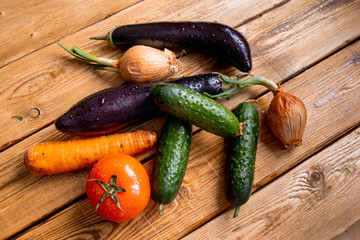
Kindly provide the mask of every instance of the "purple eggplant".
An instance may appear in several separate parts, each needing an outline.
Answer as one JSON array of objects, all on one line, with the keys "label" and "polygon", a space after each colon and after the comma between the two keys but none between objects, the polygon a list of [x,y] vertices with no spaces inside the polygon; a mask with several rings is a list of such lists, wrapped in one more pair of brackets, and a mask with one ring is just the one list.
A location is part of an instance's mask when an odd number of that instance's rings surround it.
[{"label": "purple eggplant", "polygon": [[73,135],[86,136],[90,136],[106,134],[114,132],[122,128],[130,123],[139,119],[145,119],[154,117],[160,115],[162,112],[151,99],[150,95],[150,91],[152,87],[160,83],[175,83],[186,87],[212,98],[229,98],[242,90],[243,88],[255,85],[262,85],[274,92],[278,91],[278,86],[273,82],[265,78],[258,76],[250,76],[246,74],[239,76],[233,76],[229,77],[219,73],[203,74],[163,81],[142,83],[129,83],[116,87],[103,90],[95,93],[85,98],[74,105],[64,114],[57,119],[55,123],[56,128],[61,131]]},{"label": "purple eggplant", "polygon": [[159,48],[199,50],[215,57],[220,60],[225,62],[244,72],[249,72],[252,67],[250,48],[248,43],[243,35],[231,27],[221,24],[213,22],[156,22],[150,23],[127,25],[116,27],[109,31],[106,36],[92,37],[89,39],[102,40],[107,40],[110,45],[115,48],[119,48],[125,45],[145,45]]},{"label": "purple eggplant", "polygon": [[[103,90],[93,94],[85,98],[73,106],[64,114],[57,119],[55,123],[56,128],[61,131],[72,135],[87,136],[107,134],[114,132],[122,128],[130,122],[143,118],[149,118],[159,115],[161,112],[152,101],[149,95],[150,90],[154,85],[165,82],[160,81],[159,82],[139,83],[129,83],[116,87]],[[184,86],[199,92],[205,92],[209,94],[214,94],[221,93],[228,83],[222,81],[219,74],[204,74],[187,77],[184,77],[167,81]]]}]

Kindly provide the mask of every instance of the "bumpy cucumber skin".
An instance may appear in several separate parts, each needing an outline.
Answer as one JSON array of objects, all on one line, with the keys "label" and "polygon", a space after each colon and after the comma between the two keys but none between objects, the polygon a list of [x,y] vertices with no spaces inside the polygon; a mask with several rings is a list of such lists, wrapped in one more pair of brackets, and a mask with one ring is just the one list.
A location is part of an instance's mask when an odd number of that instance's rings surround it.
[{"label": "bumpy cucumber skin", "polygon": [[[244,102],[239,105],[234,111],[234,113],[238,118],[240,123],[243,123],[242,135],[229,140],[229,150],[226,165],[226,169],[225,173],[226,179],[226,195],[229,202],[238,207],[246,203],[248,200],[251,194],[253,183],[257,147],[259,131],[259,121],[258,112],[252,103]],[[234,216],[238,216],[236,212]]]},{"label": "bumpy cucumber skin", "polygon": [[160,139],[154,165],[151,182],[151,196],[154,202],[161,204],[168,204],[175,198],[180,189],[184,177],[189,155],[191,142],[192,130],[192,125],[176,118],[171,116],[170,115],[164,124]]},{"label": "bumpy cucumber skin", "polygon": [[157,106],[163,111],[169,114],[177,117],[185,121],[193,124],[204,130],[223,137],[233,137],[238,135],[240,131],[239,121],[234,114],[219,103],[203,95],[188,88],[174,84],[160,84],[153,87],[150,92],[150,96]]}]

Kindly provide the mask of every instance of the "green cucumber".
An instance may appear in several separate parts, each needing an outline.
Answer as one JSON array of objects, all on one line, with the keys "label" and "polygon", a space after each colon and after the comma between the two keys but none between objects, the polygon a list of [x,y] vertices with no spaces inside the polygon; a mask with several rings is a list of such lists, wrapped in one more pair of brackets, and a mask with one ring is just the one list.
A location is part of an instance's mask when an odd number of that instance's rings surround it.
[{"label": "green cucumber", "polygon": [[234,114],[238,117],[239,121],[242,126],[242,135],[230,139],[228,156],[227,157],[225,174],[226,178],[226,196],[229,202],[235,206],[234,218],[237,217],[241,205],[245,204],[248,200],[251,194],[253,184],[255,165],[257,146],[259,131],[259,121],[258,112],[252,103],[246,102],[242,103],[234,110]]},{"label": "green cucumber", "polygon": [[211,99],[200,93],[194,91],[186,87],[174,84],[158,84],[151,89],[150,96],[157,106],[163,111],[184,121],[195,125],[204,130],[223,137],[233,137],[238,135],[240,131],[239,121],[234,114],[219,103]]},{"label": "green cucumber", "polygon": [[174,117],[169,116],[164,125],[160,137],[153,170],[151,182],[151,196],[155,203],[159,203],[159,213],[162,214],[162,205],[168,204],[173,201],[180,189],[187,165],[190,149],[192,130],[192,125]]}]

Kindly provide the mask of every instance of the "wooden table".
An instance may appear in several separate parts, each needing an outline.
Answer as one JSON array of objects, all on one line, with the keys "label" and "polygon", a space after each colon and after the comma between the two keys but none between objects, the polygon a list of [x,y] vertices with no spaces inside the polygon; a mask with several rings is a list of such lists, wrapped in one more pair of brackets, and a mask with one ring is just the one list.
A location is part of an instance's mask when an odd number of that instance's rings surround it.
[{"label": "wooden table", "polygon": [[[288,239],[343,239],[351,235],[353,239],[359,239],[360,197],[360,42],[360,0],[229,0],[225,1],[211,0],[187,1],[132,0],[108,1],[2,0],[0,4],[0,113],[0,238],[33,239]],[[24,151],[37,142],[72,139],[68,135],[58,132],[53,122],[72,105],[89,94],[123,83],[116,73],[95,70],[70,56],[54,42],[58,40],[66,46],[76,45],[98,56],[114,58],[122,54],[123,50],[113,50],[103,42],[89,41],[88,36],[102,35],[115,25],[174,20],[215,21],[232,26],[244,34],[251,46],[253,65],[252,74],[266,77],[282,85],[284,90],[303,99],[308,111],[308,121],[302,146],[291,150],[284,149],[270,131],[264,120],[264,114],[273,96],[263,87],[251,87],[231,99],[219,101],[231,110],[247,99],[255,99],[261,121],[253,194],[247,204],[242,207],[238,218],[232,219],[233,207],[227,202],[224,192],[224,162],[226,151],[225,139],[203,131],[194,132],[189,162],[181,190],[174,202],[164,207],[164,214],[160,216],[152,199],[145,210],[136,219],[119,225],[103,220],[93,209],[84,193],[88,170],[42,177],[30,175],[23,163]],[[181,57],[181,70],[176,76],[197,74],[217,71],[231,75],[238,74],[237,70],[200,53],[191,52]],[[133,123],[121,132],[152,128],[160,133],[164,117]],[[152,169],[154,149],[137,156],[150,173]]]}]

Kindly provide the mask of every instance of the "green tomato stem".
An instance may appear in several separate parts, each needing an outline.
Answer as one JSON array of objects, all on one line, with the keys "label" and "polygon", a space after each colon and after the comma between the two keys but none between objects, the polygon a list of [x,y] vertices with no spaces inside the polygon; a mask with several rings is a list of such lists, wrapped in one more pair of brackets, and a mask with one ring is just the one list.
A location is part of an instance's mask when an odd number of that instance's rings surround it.
[{"label": "green tomato stem", "polygon": [[100,185],[104,190],[104,193],[102,197],[98,203],[96,207],[96,212],[100,206],[107,197],[111,197],[111,198],[119,210],[123,211],[123,210],[120,205],[118,200],[117,195],[120,192],[126,192],[126,190],[124,188],[117,185],[117,177],[116,175],[112,175],[110,181],[111,182],[107,184],[97,179],[90,179],[87,181],[94,181]]}]

